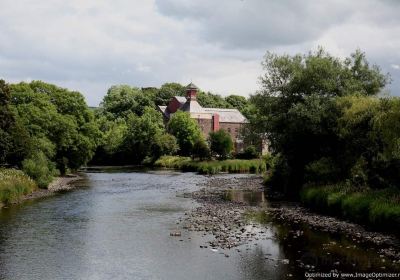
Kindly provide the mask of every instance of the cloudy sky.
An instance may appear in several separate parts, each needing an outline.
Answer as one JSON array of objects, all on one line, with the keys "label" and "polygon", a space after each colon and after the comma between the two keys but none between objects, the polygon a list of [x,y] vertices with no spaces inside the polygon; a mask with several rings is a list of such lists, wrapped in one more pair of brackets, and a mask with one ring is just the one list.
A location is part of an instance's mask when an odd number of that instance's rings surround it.
[{"label": "cloudy sky", "polygon": [[389,88],[392,93],[400,96],[400,0],[310,0],[306,1],[288,0],[198,0],[0,0],[0,77],[11,82],[41,80],[83,92],[90,106],[97,106],[108,88],[115,84],[127,84],[140,87],[159,86],[166,82],[175,81],[186,84],[192,81],[203,89],[224,95],[235,93],[246,96],[259,88],[258,79],[262,72],[260,63],[266,51],[294,54],[307,51],[321,45],[333,54],[343,57],[347,56],[357,48],[365,51],[369,60],[391,74],[393,81]]}]

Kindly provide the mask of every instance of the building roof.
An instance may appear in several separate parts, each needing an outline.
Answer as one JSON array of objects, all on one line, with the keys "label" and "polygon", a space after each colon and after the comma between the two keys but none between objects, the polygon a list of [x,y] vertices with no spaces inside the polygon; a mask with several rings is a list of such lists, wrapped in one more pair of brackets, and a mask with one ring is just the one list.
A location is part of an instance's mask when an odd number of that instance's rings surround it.
[{"label": "building roof", "polygon": [[235,109],[212,108],[203,108],[204,112],[212,113],[216,113],[220,116],[219,120],[220,122],[233,123],[247,123],[247,119],[243,116],[239,110]]},{"label": "building roof", "polygon": [[188,100],[178,109],[186,112],[195,113],[203,113],[204,111],[202,106],[195,100]]},{"label": "building roof", "polygon": [[184,104],[186,101],[186,97],[182,96],[174,96],[174,98],[178,100],[181,104]]},{"label": "building roof", "polygon": [[186,89],[194,89],[198,90],[198,87],[194,84],[191,82],[190,84],[186,86]]}]

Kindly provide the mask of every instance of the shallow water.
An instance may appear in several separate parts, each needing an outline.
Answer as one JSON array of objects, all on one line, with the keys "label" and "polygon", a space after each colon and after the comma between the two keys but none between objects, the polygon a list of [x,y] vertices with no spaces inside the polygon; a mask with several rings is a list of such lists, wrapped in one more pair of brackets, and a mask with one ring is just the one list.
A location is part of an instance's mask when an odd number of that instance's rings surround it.
[{"label": "shallow water", "polygon": [[[269,239],[255,241],[251,244],[239,246],[240,253],[235,249],[215,251],[199,247],[212,237],[196,232],[182,231],[182,237],[171,237],[170,232],[178,229],[177,220],[197,204],[191,198],[185,198],[178,194],[198,189],[197,185],[208,178],[190,173],[157,171],[147,172],[127,172],[127,170],[106,169],[86,173],[86,178],[76,183],[81,187],[73,191],[7,208],[0,211],[0,279],[286,279],[292,275],[292,279],[304,279],[304,271],[312,270],[311,264],[318,265],[324,272],[333,268],[354,269],[354,262],[358,266],[357,271],[374,271],[383,266],[379,256],[341,237],[334,237],[295,226],[271,224],[265,217],[257,215],[251,216],[256,230],[264,230]],[[298,266],[299,259],[311,266],[308,268]],[[294,239],[296,230],[301,230],[305,233]],[[338,259],[342,262],[338,265],[332,264]],[[328,256],[322,260],[319,256]],[[349,254],[342,254],[347,249]],[[375,258],[379,263],[375,264]]]}]

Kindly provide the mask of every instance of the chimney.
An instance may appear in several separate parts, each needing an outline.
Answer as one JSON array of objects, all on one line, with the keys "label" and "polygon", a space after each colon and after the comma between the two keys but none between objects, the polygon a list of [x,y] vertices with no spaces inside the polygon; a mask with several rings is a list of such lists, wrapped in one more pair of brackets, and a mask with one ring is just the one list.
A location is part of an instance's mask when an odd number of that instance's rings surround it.
[{"label": "chimney", "polygon": [[214,113],[212,117],[212,128],[214,132],[219,130],[220,128],[220,124],[219,120],[220,118],[219,114],[215,113]]}]

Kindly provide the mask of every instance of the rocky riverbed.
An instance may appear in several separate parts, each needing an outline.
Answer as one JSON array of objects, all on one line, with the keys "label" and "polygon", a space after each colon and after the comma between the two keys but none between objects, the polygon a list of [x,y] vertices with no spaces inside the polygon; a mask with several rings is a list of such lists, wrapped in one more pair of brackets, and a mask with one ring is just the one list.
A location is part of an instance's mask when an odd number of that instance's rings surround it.
[{"label": "rocky riverbed", "polygon": [[335,234],[340,234],[357,244],[363,244],[367,246],[375,246],[377,254],[382,258],[387,258],[392,263],[400,263],[400,252],[399,239],[391,235],[368,231],[361,226],[331,217],[315,214],[296,204],[290,203],[274,203],[270,205],[264,195],[261,177],[256,176],[225,178],[216,176],[210,178],[200,190],[190,193],[185,193],[184,197],[190,197],[199,202],[200,206],[187,213],[178,222],[181,226],[182,230],[202,232],[204,236],[212,236],[212,239],[200,247],[214,249],[228,249],[251,243],[253,244],[266,239],[278,239],[268,228],[271,223],[287,224],[293,228],[290,232],[292,238],[297,238],[304,234],[303,230],[297,229],[296,225],[304,225],[311,230]]}]

